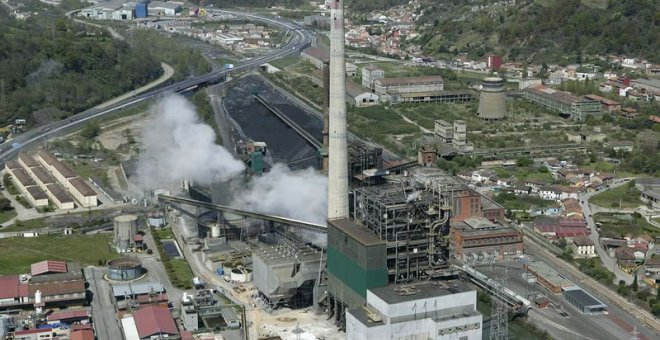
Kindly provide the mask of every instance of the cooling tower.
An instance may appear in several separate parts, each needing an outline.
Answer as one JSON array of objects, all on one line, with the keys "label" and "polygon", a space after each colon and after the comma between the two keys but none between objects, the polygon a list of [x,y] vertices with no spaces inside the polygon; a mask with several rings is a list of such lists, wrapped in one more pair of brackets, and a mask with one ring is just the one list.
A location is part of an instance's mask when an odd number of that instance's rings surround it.
[{"label": "cooling tower", "polygon": [[504,88],[503,79],[498,77],[488,77],[483,80],[478,110],[478,117],[485,120],[500,120],[505,118],[506,114],[506,110],[504,94]]},{"label": "cooling tower", "polygon": [[328,219],[344,218],[348,217],[348,191],[347,132],[345,90],[344,20],[343,9],[343,3],[339,0],[332,0],[331,5],[330,57],[329,132],[328,206]]}]

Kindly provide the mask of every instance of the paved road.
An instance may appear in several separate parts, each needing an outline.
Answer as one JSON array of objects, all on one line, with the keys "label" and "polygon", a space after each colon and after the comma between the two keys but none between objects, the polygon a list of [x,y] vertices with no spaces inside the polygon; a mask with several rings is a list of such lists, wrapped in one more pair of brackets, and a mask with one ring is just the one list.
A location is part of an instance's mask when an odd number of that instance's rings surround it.
[{"label": "paved road", "polygon": [[109,285],[106,281],[102,279],[104,272],[101,268],[93,267],[88,267],[84,269],[86,279],[89,283],[88,290],[92,292],[93,296],[91,305],[91,309],[95,331],[98,339],[123,339],[123,335],[115,314],[114,304],[110,297],[111,294]]},{"label": "paved road", "polygon": [[660,338],[660,320],[648,312],[640,308],[620,295],[604,285],[578,270],[578,269],[555,256],[554,254],[547,250],[543,244],[538,243],[531,238],[525,236],[524,240],[525,252],[531,254],[545,262],[556,270],[562,275],[590,292],[607,304],[610,314],[625,320],[627,324],[638,324],[638,330],[650,338]]},{"label": "paved road", "polygon": [[[603,191],[599,191],[597,192],[589,192],[582,195],[579,198],[588,227],[591,232],[589,237],[596,246],[596,250],[605,267],[607,268],[615,274],[616,278],[614,283],[616,284],[621,280],[625,281],[628,285],[632,283],[633,277],[620,269],[616,263],[616,260],[610,257],[600,244],[599,239],[599,234],[596,228],[594,220],[593,221],[594,208],[598,209],[598,207],[594,206],[588,202],[591,197]],[[610,189],[612,189],[628,183],[627,181],[620,181],[610,185]]]}]

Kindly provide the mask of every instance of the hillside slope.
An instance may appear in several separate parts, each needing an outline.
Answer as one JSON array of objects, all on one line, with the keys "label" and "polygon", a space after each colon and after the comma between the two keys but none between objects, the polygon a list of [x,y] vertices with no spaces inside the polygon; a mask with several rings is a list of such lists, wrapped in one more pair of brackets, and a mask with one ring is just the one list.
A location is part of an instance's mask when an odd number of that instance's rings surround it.
[{"label": "hillside slope", "polygon": [[583,55],[601,55],[614,54],[645,57],[652,61],[659,62],[660,20],[660,0],[628,0],[624,1],[608,0],[519,0],[515,1],[471,0],[426,0],[422,16],[417,22],[421,35],[410,42],[422,45],[424,51],[433,55],[466,52],[477,58],[489,53],[503,54],[510,60],[522,60],[540,62],[554,62],[565,58],[567,62],[579,61]]}]

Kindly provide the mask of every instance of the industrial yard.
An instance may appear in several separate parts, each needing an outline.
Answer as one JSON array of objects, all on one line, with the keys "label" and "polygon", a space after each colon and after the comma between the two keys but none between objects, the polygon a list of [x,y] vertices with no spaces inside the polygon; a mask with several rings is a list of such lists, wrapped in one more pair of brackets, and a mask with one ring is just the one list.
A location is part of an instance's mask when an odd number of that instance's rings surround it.
[{"label": "industrial yard", "polygon": [[[80,131],[61,135],[4,162],[4,170],[11,187],[2,190],[18,214],[0,229],[0,338],[27,339],[250,339],[373,339],[397,337],[447,339],[581,339],[658,338],[658,321],[610,289],[612,282],[597,282],[568,262],[583,264],[602,253],[592,218],[599,222],[601,235],[612,236],[624,227],[609,220],[621,215],[608,212],[589,213],[588,195],[616,183],[608,174],[575,172],[571,163],[546,157],[556,152],[585,153],[582,142],[618,130],[579,131],[573,124],[587,119],[592,99],[568,122],[550,111],[557,105],[550,103],[546,112],[507,92],[512,87],[498,74],[456,79],[443,70],[424,75],[423,67],[344,52],[343,4],[332,0],[330,42],[332,54],[317,47],[301,48],[300,58],[285,59],[229,76],[205,88],[195,86],[107,120],[92,120]],[[235,68],[223,51],[229,49],[239,58],[264,56],[285,42],[286,33],[264,24],[236,22],[234,14],[199,8],[182,17],[182,7],[176,3],[110,1],[75,12],[79,20],[116,21],[204,42],[215,71]],[[492,171],[445,171],[437,165],[458,155],[493,162]],[[519,156],[544,159],[544,163],[510,167]],[[627,245],[611,242],[611,246],[636,249],[647,239],[628,237]],[[644,222],[642,230],[655,227],[653,223],[631,213],[623,220]],[[523,172],[523,166],[534,170],[515,186],[507,181]],[[619,267],[641,268],[634,257],[618,260]],[[523,93],[529,101],[541,101],[540,87]],[[193,104],[188,91],[207,102],[204,111]],[[654,180],[646,180],[643,193],[656,189]],[[516,214],[535,217],[519,224],[514,220]],[[560,182],[562,187],[542,184],[545,179]]]}]

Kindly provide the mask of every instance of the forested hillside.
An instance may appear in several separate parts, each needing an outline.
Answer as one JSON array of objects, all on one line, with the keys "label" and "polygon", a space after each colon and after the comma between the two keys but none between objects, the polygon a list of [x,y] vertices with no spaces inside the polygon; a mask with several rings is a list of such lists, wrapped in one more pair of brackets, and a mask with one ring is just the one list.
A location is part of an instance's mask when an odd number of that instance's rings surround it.
[{"label": "forested hillside", "polygon": [[646,57],[655,62],[660,61],[660,0],[518,0],[514,6],[511,2],[488,0],[477,1],[459,0],[425,0],[424,14],[418,22],[421,35],[412,42],[420,44],[427,53],[434,54],[467,52],[476,58],[488,53],[502,53],[510,60],[545,61],[557,61],[564,56],[568,62],[579,61],[583,55],[621,54]]},{"label": "forested hillside", "polygon": [[55,118],[60,118],[84,110],[127,91],[131,90],[156,78],[162,73],[159,63],[146,51],[139,48],[133,49],[126,43],[112,39],[106,31],[76,24],[60,16],[35,15],[23,21],[15,20],[8,15],[4,6],[0,6],[0,108],[0,121],[4,124],[14,118],[24,118],[32,122],[32,112],[43,109],[54,109],[61,112]]}]

